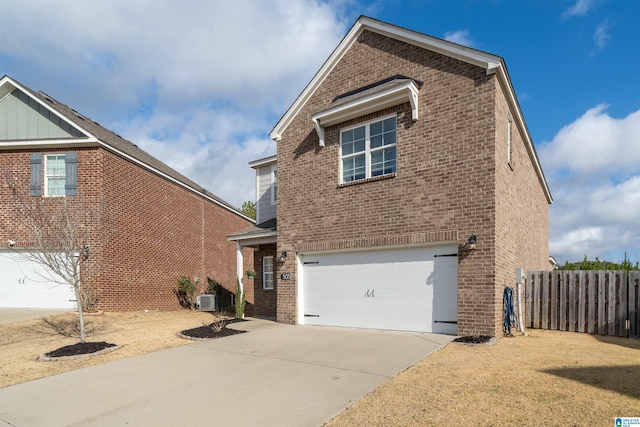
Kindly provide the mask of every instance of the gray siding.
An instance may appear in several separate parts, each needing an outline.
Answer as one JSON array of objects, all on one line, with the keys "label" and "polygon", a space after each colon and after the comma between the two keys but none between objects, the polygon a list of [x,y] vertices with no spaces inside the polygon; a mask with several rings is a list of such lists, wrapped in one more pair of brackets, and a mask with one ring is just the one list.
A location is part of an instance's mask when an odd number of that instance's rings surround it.
[{"label": "gray siding", "polygon": [[13,92],[0,101],[0,141],[17,140],[32,140],[53,139],[83,137],[83,134],[33,99],[16,88]]},{"label": "gray siding", "polygon": [[272,204],[272,187],[271,178],[272,164],[257,168],[257,173],[257,218],[258,222],[263,222],[276,217],[276,204]]}]

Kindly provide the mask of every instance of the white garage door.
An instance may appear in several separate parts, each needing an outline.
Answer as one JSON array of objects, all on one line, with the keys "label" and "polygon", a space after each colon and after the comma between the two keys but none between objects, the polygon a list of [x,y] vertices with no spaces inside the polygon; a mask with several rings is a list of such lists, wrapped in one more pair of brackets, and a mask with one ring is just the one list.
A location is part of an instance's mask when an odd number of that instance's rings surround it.
[{"label": "white garage door", "polygon": [[46,274],[44,268],[38,264],[27,260],[18,253],[11,251],[0,251],[0,307],[21,308],[75,308],[75,295],[70,285],[59,284],[50,279],[50,275]]},{"label": "white garage door", "polygon": [[302,300],[300,318],[302,324],[336,326],[457,334],[457,246],[451,245],[435,247],[415,247],[365,251],[301,255],[302,270],[300,291]]}]

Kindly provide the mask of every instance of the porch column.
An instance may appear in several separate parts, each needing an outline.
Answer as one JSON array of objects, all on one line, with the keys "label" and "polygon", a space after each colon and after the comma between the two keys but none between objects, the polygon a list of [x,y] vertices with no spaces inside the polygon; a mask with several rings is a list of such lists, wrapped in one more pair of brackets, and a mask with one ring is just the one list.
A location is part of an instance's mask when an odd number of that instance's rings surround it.
[{"label": "porch column", "polygon": [[239,282],[240,292],[243,293],[243,281],[242,283],[243,275],[243,258],[242,247],[238,241],[236,243],[236,252],[237,274],[237,278]]}]

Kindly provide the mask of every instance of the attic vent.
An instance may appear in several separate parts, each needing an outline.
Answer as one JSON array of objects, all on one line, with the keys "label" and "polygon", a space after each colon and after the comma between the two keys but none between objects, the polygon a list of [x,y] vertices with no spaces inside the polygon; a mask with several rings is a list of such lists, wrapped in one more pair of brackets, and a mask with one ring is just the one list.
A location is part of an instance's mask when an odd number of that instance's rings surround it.
[{"label": "attic vent", "polygon": [[84,120],[84,116],[78,112],[74,109],[72,109],[73,112],[76,116],[77,117],[82,120]]},{"label": "attic vent", "polygon": [[41,91],[39,91],[39,94],[44,98],[51,103],[55,104],[56,103],[54,99],[49,96],[45,93]]}]

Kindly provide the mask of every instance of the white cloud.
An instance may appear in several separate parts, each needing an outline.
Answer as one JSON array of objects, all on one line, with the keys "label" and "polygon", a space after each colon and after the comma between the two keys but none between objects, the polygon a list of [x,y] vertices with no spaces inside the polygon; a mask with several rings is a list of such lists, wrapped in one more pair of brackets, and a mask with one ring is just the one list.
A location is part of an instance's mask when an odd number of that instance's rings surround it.
[{"label": "white cloud", "polygon": [[610,25],[608,21],[604,21],[597,26],[593,36],[595,46],[594,53],[602,49],[607,45],[611,38],[610,31]]},{"label": "white cloud", "polygon": [[169,0],[107,1],[94,2],[71,0],[49,1],[45,0],[4,0],[0,17],[0,61],[3,71],[35,90],[42,90],[125,137],[219,196],[236,205],[254,197],[254,171],[247,166],[248,161],[276,152],[275,143],[268,139],[268,133],[279,117],[293,101],[336,46],[355,17],[348,14],[348,2],[341,0],[279,0],[261,1],[239,0],[231,2],[188,0],[178,2]]},{"label": "white cloud", "polygon": [[613,261],[621,260],[624,252],[628,251],[632,259],[640,259],[638,216],[640,209],[640,122],[640,111],[633,112],[622,119],[612,118],[606,111],[607,105],[599,105],[589,110],[575,121],[561,129],[552,141],[542,145],[539,151],[555,199],[550,211],[550,252],[559,262],[580,260],[586,255],[591,259],[597,257]]},{"label": "white cloud", "polygon": [[551,142],[543,144],[540,154],[544,165],[551,170],[551,176],[558,175],[575,175],[582,180],[601,180],[603,174],[606,176],[616,174],[626,175],[640,171],[640,145],[636,142],[640,140],[640,110],[632,113],[621,119],[611,117],[607,112],[608,105],[602,104],[590,109],[574,122],[564,127],[559,131]]},{"label": "white cloud", "polygon": [[469,47],[474,47],[476,43],[471,39],[469,30],[458,30],[456,31],[450,31],[444,34],[444,38],[445,40]]},{"label": "white cloud", "polygon": [[575,16],[586,16],[589,11],[595,6],[595,0],[577,0],[575,4],[564,10],[562,14],[562,19],[565,20]]}]

